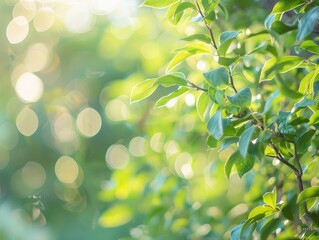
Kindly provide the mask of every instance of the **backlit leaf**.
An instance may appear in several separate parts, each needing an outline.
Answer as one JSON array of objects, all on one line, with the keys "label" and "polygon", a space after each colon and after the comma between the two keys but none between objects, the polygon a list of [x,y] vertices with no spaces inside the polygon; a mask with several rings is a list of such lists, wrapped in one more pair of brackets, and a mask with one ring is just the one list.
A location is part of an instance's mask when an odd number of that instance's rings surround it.
[{"label": "backlit leaf", "polygon": [[179,0],[145,0],[142,4],[142,6],[146,6],[156,8],[165,8],[175,3],[176,2],[181,1]]},{"label": "backlit leaf", "polygon": [[315,111],[312,115],[309,120],[309,125],[313,125],[319,123],[319,110]]},{"label": "backlit leaf", "polygon": [[161,107],[166,105],[170,100],[180,96],[189,91],[189,89],[185,87],[181,87],[181,88],[168,95],[161,98],[156,102],[156,107]]},{"label": "backlit leaf", "polygon": [[257,127],[253,125],[245,130],[241,135],[239,141],[239,151],[241,155],[244,159],[246,159],[248,151],[248,148],[251,142],[253,134],[256,128]]},{"label": "backlit leaf", "polygon": [[170,74],[159,77],[154,83],[154,87],[155,86],[161,85],[167,87],[174,85],[185,86],[187,85],[187,81],[183,77],[182,78],[180,74],[176,73],[177,74]]},{"label": "backlit leaf", "polygon": [[147,98],[149,96],[156,90],[157,86],[154,86],[156,79],[148,79],[135,86],[132,90],[130,100],[131,98],[131,103]]},{"label": "backlit leaf", "polygon": [[268,192],[263,195],[263,199],[264,203],[271,207],[275,209],[276,207],[276,201],[277,195],[276,188],[274,188],[273,192]]},{"label": "backlit leaf", "polygon": [[108,228],[117,227],[121,226],[127,223],[131,220],[133,216],[132,209],[125,205],[117,205],[119,206],[115,206],[105,211],[100,217],[98,221],[101,226],[104,227]]},{"label": "backlit leaf", "polygon": [[247,155],[246,159],[242,159],[244,158],[239,154],[239,156],[236,162],[235,163],[235,167],[236,165],[237,172],[240,178],[245,174],[251,170],[253,168],[254,164],[254,159],[251,155]]},{"label": "backlit leaf", "polygon": [[315,187],[311,187],[306,189],[299,194],[297,199],[297,203],[299,204],[313,198],[318,198],[319,196],[319,186],[313,186]]},{"label": "backlit leaf", "polygon": [[306,1],[304,0],[281,0],[277,2],[272,11],[272,13],[280,13],[288,11],[306,3]]},{"label": "backlit leaf", "polygon": [[196,40],[201,41],[206,43],[210,43],[211,41],[210,37],[208,35],[202,34],[195,34],[185,37],[181,38],[181,40],[188,41],[192,41]]}]

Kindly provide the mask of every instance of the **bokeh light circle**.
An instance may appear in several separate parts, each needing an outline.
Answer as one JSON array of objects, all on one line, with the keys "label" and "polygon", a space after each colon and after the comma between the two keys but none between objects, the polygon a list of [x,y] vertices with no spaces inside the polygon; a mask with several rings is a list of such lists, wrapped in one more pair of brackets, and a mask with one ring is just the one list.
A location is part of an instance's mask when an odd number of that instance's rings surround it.
[{"label": "bokeh light circle", "polygon": [[8,41],[12,44],[17,44],[23,41],[27,36],[29,32],[29,27],[28,20],[23,16],[18,16],[11,20],[7,27],[6,32],[7,37]]},{"label": "bokeh light circle", "polygon": [[44,8],[39,9],[33,21],[34,28],[35,28],[37,32],[43,32],[48,30],[53,26],[55,21],[55,16],[56,18],[54,11],[50,8],[46,7],[42,7]]},{"label": "bokeh light circle", "polygon": [[99,131],[101,128],[102,124],[102,120],[99,113],[96,110],[92,108],[86,108],[80,112],[76,120],[76,124],[77,128],[82,135],[86,137],[92,137],[96,135]]},{"label": "bokeh light circle", "polygon": [[39,163],[35,162],[29,162],[23,167],[22,172],[22,176],[23,180],[28,187],[35,189],[42,187],[44,184],[46,179],[46,175],[45,170]]},{"label": "bokeh light circle", "polygon": [[75,33],[84,33],[88,31],[89,31],[92,26],[92,16],[88,8],[85,4],[80,4],[76,5],[73,5],[68,11],[66,15],[64,20],[65,26],[66,27],[68,31]]},{"label": "bokeh light circle", "polygon": [[125,146],[118,144],[114,144],[109,147],[106,153],[106,155],[105,159],[108,166],[113,169],[122,169],[126,167],[130,159],[128,150],[127,149]]},{"label": "bokeh light circle", "polygon": [[27,70],[31,72],[37,72],[42,70],[47,66],[49,59],[49,50],[44,44],[40,43],[35,43],[37,44],[34,44],[28,48],[26,55],[24,59],[24,63]]},{"label": "bokeh light circle", "polygon": [[27,107],[20,111],[16,119],[16,125],[19,132],[25,136],[30,136],[34,134],[38,127],[39,123],[37,115],[33,110]]},{"label": "bokeh light circle", "polygon": [[37,102],[41,97],[43,93],[43,84],[41,79],[32,73],[28,72],[26,72],[19,77],[16,83],[15,88],[17,94],[21,100],[28,103],[33,102]]},{"label": "bokeh light circle", "polygon": [[58,179],[63,183],[67,184],[71,184],[75,182],[79,174],[79,167],[75,160],[72,158],[68,156],[61,156],[57,161],[55,165],[55,172]]}]

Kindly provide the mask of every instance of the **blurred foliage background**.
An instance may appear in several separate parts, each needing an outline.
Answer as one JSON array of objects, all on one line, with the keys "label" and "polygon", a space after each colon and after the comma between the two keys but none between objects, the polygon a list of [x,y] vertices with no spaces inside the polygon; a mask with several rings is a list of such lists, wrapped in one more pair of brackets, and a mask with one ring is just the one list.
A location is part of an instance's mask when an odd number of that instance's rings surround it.
[{"label": "blurred foliage background", "polygon": [[[252,203],[258,200],[274,179],[267,177],[267,171],[257,176],[252,171],[243,179],[239,179],[237,174],[232,174],[228,181],[224,175],[224,162],[232,149],[223,152],[211,151],[206,147],[206,124],[200,120],[195,107],[198,91],[190,92],[177,100],[171,101],[165,107],[154,110],[154,101],[162,95],[165,87],[154,93],[149,100],[136,104],[130,104],[129,99],[132,87],[146,78],[155,77],[165,72],[166,65],[172,56],[170,52],[180,44],[177,40],[184,35],[206,30],[195,23],[188,25],[181,23],[176,28],[167,21],[165,11],[138,7],[141,2],[130,0],[1,0],[0,5],[0,90],[0,239],[46,240],[62,239],[229,239],[229,229],[246,218]],[[224,1],[230,13],[228,21],[216,26],[216,30],[240,29],[254,31],[263,28],[262,21],[268,13],[267,6],[260,1],[229,1]],[[179,67],[192,66],[197,70],[187,73],[192,82],[199,83],[203,80],[201,73],[210,69],[213,60],[207,55],[191,57]],[[259,64],[251,61],[247,76],[253,86],[253,68]],[[252,49],[258,44],[257,37],[249,43]],[[265,56],[259,56],[260,62],[264,61]]]}]

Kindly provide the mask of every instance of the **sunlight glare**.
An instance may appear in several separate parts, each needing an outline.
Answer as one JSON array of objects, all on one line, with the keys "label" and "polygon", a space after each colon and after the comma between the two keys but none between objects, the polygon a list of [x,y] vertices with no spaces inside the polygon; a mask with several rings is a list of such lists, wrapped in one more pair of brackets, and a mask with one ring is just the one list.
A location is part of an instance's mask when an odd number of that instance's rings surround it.
[{"label": "sunlight glare", "polygon": [[41,97],[43,93],[43,89],[44,87],[42,82],[41,79],[32,73],[28,72],[26,72],[20,76],[16,83],[15,88],[17,94],[22,101],[28,103],[33,102],[37,102]]}]

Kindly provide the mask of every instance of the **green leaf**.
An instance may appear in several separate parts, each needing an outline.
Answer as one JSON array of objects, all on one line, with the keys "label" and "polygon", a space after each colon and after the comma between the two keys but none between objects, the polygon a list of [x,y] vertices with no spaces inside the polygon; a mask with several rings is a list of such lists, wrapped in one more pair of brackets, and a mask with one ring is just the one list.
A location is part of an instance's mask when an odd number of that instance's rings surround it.
[{"label": "green leaf", "polygon": [[228,11],[223,2],[219,2],[218,5],[218,6],[223,14],[224,14],[224,18],[227,20],[229,15]]},{"label": "green leaf", "polygon": [[177,3],[170,5],[170,6],[167,12],[167,18],[171,23],[176,25],[181,19],[183,15],[183,12],[179,13],[180,14],[175,14],[175,12],[180,3],[179,2],[175,2]]},{"label": "green leaf", "polygon": [[269,113],[267,112],[270,110],[272,102],[279,97],[279,92],[277,89],[275,92],[270,95],[270,96],[266,101],[264,107],[263,114]]},{"label": "green leaf", "polygon": [[101,226],[108,228],[112,228],[121,226],[129,222],[133,217],[133,212],[132,208],[131,208],[126,205],[117,205],[108,209],[99,217],[98,222]]},{"label": "green leaf", "polygon": [[229,138],[225,138],[223,141],[223,143],[220,149],[218,150],[221,151],[222,151],[226,149],[233,144],[238,143],[239,139],[238,137],[227,137]]},{"label": "green leaf", "polygon": [[225,56],[233,40],[234,39],[230,39],[224,42],[219,46],[217,50],[218,56]]},{"label": "green leaf", "polygon": [[300,41],[312,32],[319,18],[319,6],[316,6],[304,14],[300,21],[298,25],[298,29],[297,40]]},{"label": "green leaf", "polygon": [[278,59],[274,58],[269,58],[264,65],[260,75],[260,82],[273,79],[277,71],[280,73],[284,73],[296,68],[303,63],[304,59],[296,56],[283,56]]},{"label": "green leaf", "polygon": [[241,157],[238,151],[235,152],[231,155],[230,156],[227,160],[224,167],[225,173],[225,174],[227,177],[229,179],[232,168],[236,161],[240,158],[241,158]]},{"label": "green leaf", "polygon": [[271,26],[270,29],[271,31],[275,31],[276,32],[280,35],[281,35],[290,31],[297,29],[297,26],[291,26],[287,25],[280,21],[274,21]]},{"label": "green leaf", "polygon": [[230,32],[224,32],[220,34],[219,39],[219,43],[222,44],[226,41],[232,39],[236,38],[240,32],[241,31],[232,31]]},{"label": "green leaf", "polygon": [[274,210],[276,207],[276,201],[277,195],[276,188],[274,188],[273,192],[268,192],[263,195],[263,200],[265,204],[273,208]]},{"label": "green leaf", "polygon": [[146,6],[156,8],[165,8],[181,0],[145,0],[142,4],[142,6]]},{"label": "green leaf", "polygon": [[212,136],[208,136],[206,143],[209,148],[213,149],[217,147],[217,145],[218,141],[213,137]]},{"label": "green leaf", "polygon": [[235,163],[235,164],[237,171],[238,174],[240,178],[245,174],[251,170],[253,168],[254,164],[254,159],[251,155],[247,155],[246,159],[243,159],[241,155],[239,154],[238,153],[238,157]]},{"label": "green leaf", "polygon": [[282,56],[284,57],[280,57],[278,62],[277,65],[278,70],[280,73],[284,73],[296,68],[303,63],[304,59],[297,56]]},{"label": "green leaf", "polygon": [[318,198],[319,196],[319,186],[313,186],[315,187],[311,187],[307,189],[306,189],[299,194],[297,199],[297,203],[300,204],[310,199],[314,198]]},{"label": "green leaf", "polygon": [[168,72],[176,66],[182,62],[189,57],[194,55],[208,53],[210,52],[209,46],[201,44],[197,43],[198,44],[192,44],[180,49],[175,50],[178,51],[179,51],[173,58],[168,65],[168,66],[166,71]]},{"label": "green leaf", "polygon": [[318,110],[316,111],[312,114],[312,115],[309,120],[309,126],[319,123],[319,110]]},{"label": "green leaf", "polygon": [[310,40],[305,40],[307,41],[302,42],[299,46],[295,47],[295,51],[299,54],[301,50],[306,50],[306,51],[314,53],[319,54],[319,47],[314,41]]},{"label": "green leaf", "polygon": [[248,217],[250,219],[255,218],[257,215],[259,220],[264,218],[278,211],[269,206],[265,205],[262,206],[258,206],[253,209],[250,213]]},{"label": "green leaf", "polygon": [[275,76],[274,71],[276,67],[277,61],[277,59],[275,58],[269,58],[265,63],[263,67],[260,75],[260,79],[259,82],[270,80]]},{"label": "green leaf", "polygon": [[279,0],[281,1],[277,2],[272,11],[273,15],[275,13],[280,13],[288,11],[302,5],[306,4],[306,1],[304,0]]},{"label": "green leaf", "polygon": [[213,116],[208,122],[208,123],[207,127],[209,132],[216,140],[220,140],[224,134],[224,128],[223,123],[222,114],[221,110],[218,110]]},{"label": "green leaf", "polygon": [[182,86],[186,86],[187,84],[187,80],[186,82],[185,78],[182,77],[181,78],[179,73],[173,73],[175,74],[170,74],[159,77],[154,83],[154,86],[163,85],[161,86],[168,87],[174,85]]},{"label": "green leaf", "polygon": [[246,159],[248,151],[248,148],[251,142],[252,137],[254,132],[256,128],[257,127],[253,125],[245,130],[241,135],[239,141],[239,151],[241,155],[244,159]]},{"label": "green leaf", "polygon": [[260,229],[260,239],[269,239],[269,235],[275,231],[278,227],[281,222],[281,219],[279,218],[269,218],[271,219],[266,219],[268,220],[264,223],[263,224]]},{"label": "green leaf", "polygon": [[185,87],[182,87],[180,88],[174,92],[170,94],[159,99],[156,103],[156,107],[161,107],[166,105],[170,100],[180,96],[189,91],[189,89]]},{"label": "green leaf", "polygon": [[204,34],[195,34],[185,37],[181,38],[181,40],[188,41],[192,41],[196,40],[204,42],[209,44],[211,41],[210,37],[208,35]]},{"label": "green leaf", "polygon": [[240,58],[240,56],[225,58],[227,57],[221,57],[221,55],[218,59],[218,63],[223,66],[226,66],[227,67],[233,64],[239,60]]},{"label": "green leaf", "polygon": [[299,102],[295,104],[291,111],[291,113],[293,113],[301,109],[309,106],[317,104],[316,103],[316,102],[306,97],[303,97]]},{"label": "green leaf", "polygon": [[311,139],[314,134],[316,131],[312,129],[303,134],[296,140],[297,152],[298,154],[302,154],[306,152],[311,143]]},{"label": "green leaf", "polygon": [[246,226],[245,229],[243,229],[244,225],[244,223],[241,223],[241,224],[235,227],[231,230],[231,233],[230,240],[251,240],[252,238],[253,233],[257,225],[256,224],[256,223],[249,224],[249,226]]},{"label": "green leaf", "polygon": [[230,102],[234,105],[240,107],[244,108],[243,107],[247,108],[251,105],[251,101],[252,95],[251,90],[249,88],[245,88],[240,91],[232,96],[229,96],[227,97]]},{"label": "green leaf", "polygon": [[267,16],[264,23],[265,23],[265,28],[268,30],[270,30],[272,23],[276,20],[277,16],[276,14],[271,14]]},{"label": "green leaf", "polygon": [[212,70],[203,74],[203,75],[207,80],[210,85],[218,89],[224,89],[228,86],[229,80],[229,76],[227,71],[224,67],[220,67],[220,68]]},{"label": "green leaf", "polygon": [[196,8],[195,4],[194,4],[190,2],[183,2],[181,3],[177,6],[177,7],[175,11],[174,16],[185,11],[187,9],[191,9],[196,10]]},{"label": "green leaf", "polygon": [[132,90],[130,99],[131,103],[139,101],[148,97],[149,96],[156,90],[157,86],[154,86],[156,79],[148,79],[135,86]]},{"label": "green leaf", "polygon": [[319,72],[319,68],[316,68],[316,69],[308,73],[301,81],[299,88],[299,92],[300,92],[304,94],[312,94],[314,91],[314,83]]},{"label": "green leaf", "polygon": [[197,99],[196,106],[198,115],[199,115],[202,121],[204,121],[207,113],[207,109],[210,104],[210,101],[207,93],[205,92],[203,92]]}]

